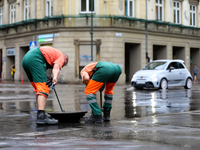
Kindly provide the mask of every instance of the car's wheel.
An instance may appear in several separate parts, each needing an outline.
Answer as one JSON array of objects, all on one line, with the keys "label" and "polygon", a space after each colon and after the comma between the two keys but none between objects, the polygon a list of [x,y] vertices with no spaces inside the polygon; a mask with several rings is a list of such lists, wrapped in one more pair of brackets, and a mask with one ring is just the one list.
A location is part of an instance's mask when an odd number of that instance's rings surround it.
[{"label": "car's wheel", "polygon": [[168,87],[168,83],[166,79],[164,78],[163,78],[160,83],[160,89],[167,89]]},{"label": "car's wheel", "polygon": [[192,82],[191,78],[187,78],[186,83],[184,87],[185,89],[189,89],[192,88]]}]

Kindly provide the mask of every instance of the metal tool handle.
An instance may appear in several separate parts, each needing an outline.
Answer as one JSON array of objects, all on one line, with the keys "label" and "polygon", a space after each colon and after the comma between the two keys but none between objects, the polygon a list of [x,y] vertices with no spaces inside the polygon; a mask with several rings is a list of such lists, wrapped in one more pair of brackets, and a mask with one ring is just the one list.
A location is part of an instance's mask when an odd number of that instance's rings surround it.
[{"label": "metal tool handle", "polygon": [[57,98],[61,111],[64,112],[64,110],[63,110],[60,102],[58,97],[57,92],[56,93],[54,82],[52,85],[52,89],[53,89]]},{"label": "metal tool handle", "polygon": [[102,91],[100,91],[100,106],[102,110]]},{"label": "metal tool handle", "polygon": [[102,93],[105,87],[105,82],[99,90],[100,94],[100,106],[102,110]]}]

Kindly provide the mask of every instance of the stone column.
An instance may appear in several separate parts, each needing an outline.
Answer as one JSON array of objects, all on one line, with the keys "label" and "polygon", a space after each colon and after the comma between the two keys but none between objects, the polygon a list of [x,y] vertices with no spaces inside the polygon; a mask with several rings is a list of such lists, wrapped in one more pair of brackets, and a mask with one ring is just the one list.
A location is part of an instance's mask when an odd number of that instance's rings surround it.
[{"label": "stone column", "polygon": [[21,80],[20,66],[22,65],[20,62],[20,50],[19,45],[16,45],[15,50],[15,72],[14,79],[17,80]]},{"label": "stone column", "polygon": [[185,64],[188,70],[190,70],[190,49],[189,44],[186,44],[185,47]]},{"label": "stone column", "polygon": [[173,48],[171,44],[172,43],[168,43],[167,48],[167,59],[173,59]]}]

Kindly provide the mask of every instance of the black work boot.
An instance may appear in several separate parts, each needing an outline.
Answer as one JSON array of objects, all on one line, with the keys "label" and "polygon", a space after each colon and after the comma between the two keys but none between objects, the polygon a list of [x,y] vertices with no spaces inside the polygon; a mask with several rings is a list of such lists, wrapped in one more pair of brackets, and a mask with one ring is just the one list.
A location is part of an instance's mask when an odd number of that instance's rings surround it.
[{"label": "black work boot", "polygon": [[92,114],[88,120],[85,122],[90,123],[102,123],[103,122],[102,115],[94,115]]},{"label": "black work boot", "polygon": [[103,119],[105,121],[110,121],[110,114],[111,108],[107,109],[104,107],[104,112],[103,110],[104,114]]},{"label": "black work boot", "polygon": [[49,114],[45,113],[45,111],[43,111],[39,110],[37,115],[37,119],[36,123],[39,124],[53,124],[51,125],[56,124],[58,124],[58,120],[55,119],[50,116]]}]

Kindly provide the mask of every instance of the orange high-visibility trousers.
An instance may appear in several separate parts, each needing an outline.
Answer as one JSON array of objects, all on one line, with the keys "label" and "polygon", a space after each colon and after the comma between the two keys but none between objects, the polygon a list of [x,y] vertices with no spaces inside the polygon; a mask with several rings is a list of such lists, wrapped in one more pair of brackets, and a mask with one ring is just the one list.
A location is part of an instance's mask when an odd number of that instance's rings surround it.
[{"label": "orange high-visibility trousers", "polygon": [[96,97],[96,93],[105,83],[104,99],[105,99],[103,107],[105,108],[103,109],[108,109],[112,108],[113,93],[113,89],[121,73],[122,72],[120,67],[110,62],[98,62],[96,66],[97,70],[94,73],[85,90],[85,94],[92,110],[93,115],[102,115],[101,109],[100,108],[97,103]]}]

